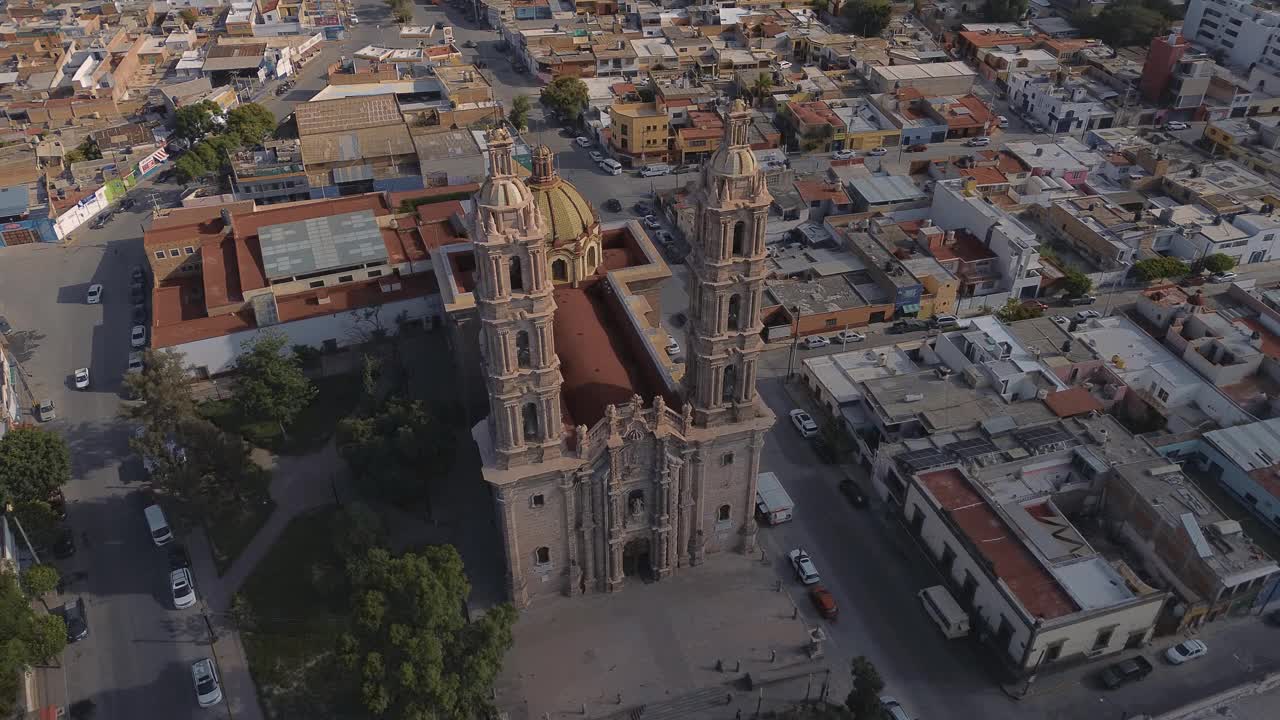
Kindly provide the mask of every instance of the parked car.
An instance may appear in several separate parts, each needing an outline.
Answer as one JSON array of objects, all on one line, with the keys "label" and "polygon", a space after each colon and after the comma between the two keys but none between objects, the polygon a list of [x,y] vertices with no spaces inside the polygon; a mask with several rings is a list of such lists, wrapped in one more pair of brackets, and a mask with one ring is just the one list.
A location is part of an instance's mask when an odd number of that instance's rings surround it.
[{"label": "parked car", "polygon": [[37,406],[37,417],[42,422],[47,422],[56,419],[56,412],[54,404],[52,400],[47,398],[40,401]]},{"label": "parked car", "polygon": [[866,340],[866,336],[862,333],[845,329],[838,334],[833,338],[843,344],[847,344],[853,342],[860,342]]},{"label": "parked car", "polygon": [[141,283],[132,283],[130,289],[130,302],[135,305],[143,305],[146,301],[146,295]]},{"label": "parked car", "polygon": [[91,224],[91,229],[100,229],[104,228],[111,218],[111,215],[108,211],[98,216]]},{"label": "parked car", "polygon": [[131,266],[130,271],[131,281],[136,282],[142,282],[145,278],[145,272],[142,266],[136,264]]},{"label": "parked car", "polygon": [[54,556],[58,559],[66,559],[75,555],[76,549],[74,533],[70,528],[62,527],[52,546]]},{"label": "parked car", "polygon": [[579,146],[585,148],[592,146],[592,141],[588,138],[583,136],[579,136],[575,138],[575,143]]},{"label": "parked car", "polygon": [[1037,123],[1033,122],[1030,125],[1033,132],[1037,134],[1045,134],[1046,130],[1043,126]]},{"label": "parked car", "polygon": [[819,585],[810,589],[809,594],[811,601],[821,616],[828,619],[833,620],[837,619],[838,613],[838,606],[832,594],[823,587]]},{"label": "parked car", "polygon": [[167,556],[169,563],[169,570],[172,571],[190,567],[190,559],[187,551],[184,545],[175,542],[167,545]]},{"label": "parked car", "polygon": [[622,208],[621,202],[615,198],[609,198],[604,204],[605,210],[612,212],[620,212]]},{"label": "parked car", "polygon": [[868,501],[866,497],[861,491],[856,482],[849,478],[844,478],[839,484],[839,490],[853,506],[861,508],[866,506]]},{"label": "parked car", "polygon": [[1152,664],[1142,656],[1136,656],[1107,666],[1099,673],[1098,678],[1102,685],[1108,689],[1116,689],[1130,683],[1143,679],[1152,672],[1153,668]]},{"label": "parked car", "polygon": [[211,658],[204,658],[192,664],[192,676],[198,705],[203,708],[214,706],[221,702],[223,698],[216,666]]},{"label": "parked car", "polygon": [[653,229],[657,229],[661,228],[661,223],[656,215],[646,215],[643,219],[643,224],[648,228]]},{"label": "parked car", "polygon": [[617,161],[611,158],[607,158],[597,163],[599,168],[608,175],[617,176],[621,175],[623,171],[621,164]]},{"label": "parked car", "polygon": [[89,368],[79,368],[74,371],[74,386],[78,389],[83,390],[88,388],[90,383]]},{"label": "parked car", "polygon": [[1215,273],[1210,276],[1211,282],[1220,283],[1232,282],[1238,278],[1238,273],[1231,271],[1225,271],[1227,272]]},{"label": "parked car", "polygon": [[146,345],[147,335],[145,326],[137,325],[131,329],[131,346],[134,348],[141,348]]},{"label": "parked car", "polygon": [[1069,325],[1071,320],[1067,317],[1062,315],[1056,315],[1051,318],[1053,322],[1059,325],[1065,326]]},{"label": "parked car", "polygon": [[922,331],[930,329],[930,323],[916,319],[904,319],[895,322],[889,327],[889,334],[896,334]]},{"label": "parked car", "polygon": [[984,147],[989,145],[991,141],[989,137],[985,136],[979,136],[968,139],[965,143],[966,146],[973,147]]},{"label": "parked car", "polygon": [[1096,302],[1097,297],[1090,295],[1085,295],[1077,297],[1070,297],[1065,300],[1065,304],[1068,306],[1081,306],[1090,305]]},{"label": "parked car", "polygon": [[807,552],[802,548],[797,548],[788,553],[789,560],[798,579],[805,585],[812,585],[820,582],[820,577],[815,565]]},{"label": "parked car", "polygon": [[933,326],[942,329],[956,328],[960,325],[959,320],[956,316],[947,314],[940,314],[932,317],[929,322]]},{"label": "parked car", "polygon": [[1168,121],[1161,128],[1166,131],[1181,131],[1189,129],[1190,125],[1184,122],[1178,121]]},{"label": "parked car", "polygon": [[639,201],[633,205],[632,209],[634,213],[641,216],[645,216],[653,214],[654,210],[651,204],[645,201]]},{"label": "parked car", "polygon": [[1177,665],[1202,657],[1207,654],[1207,645],[1202,641],[1198,639],[1188,639],[1169,648],[1165,654],[1166,659],[1172,664]]},{"label": "parked car", "polygon": [[1083,310],[1076,313],[1075,318],[1078,321],[1083,322],[1089,319],[1102,317],[1100,312],[1093,310]]},{"label": "parked car", "polygon": [[807,438],[817,435],[819,429],[817,424],[810,414],[801,409],[793,409],[789,413],[790,420],[802,437]]},{"label": "parked car", "polygon": [[599,162],[603,160],[604,156],[601,152],[597,151],[590,151],[589,156],[593,162]]},{"label": "parked car", "polygon": [[133,325],[146,325],[146,311],[145,306],[138,304],[140,305],[133,305],[131,311],[131,321]]},{"label": "parked car", "polygon": [[914,144],[907,147],[907,152],[917,153],[920,152],[924,152],[928,150],[928,144]]},{"label": "parked car", "polygon": [[1003,115],[999,115],[997,118],[997,127],[1001,129],[1005,129],[1009,127],[1010,123],[1009,119]]},{"label": "parked car", "polygon": [[72,644],[89,636],[89,630],[83,598],[78,597],[53,610],[54,614],[61,616],[65,624],[67,641]]},{"label": "parked car", "polygon": [[876,157],[882,156],[887,154],[887,149],[883,147],[877,147],[867,152],[867,156]]},{"label": "parked car", "polygon": [[195,605],[197,601],[190,569],[184,567],[170,572],[170,583],[172,597],[175,609],[183,609]]},{"label": "parked car", "polygon": [[99,304],[101,301],[103,290],[103,285],[94,283],[89,286],[86,298],[87,304]]},{"label": "parked car", "polygon": [[667,175],[671,173],[671,166],[666,164],[654,164],[643,167],[638,174],[642,177],[657,177]]},{"label": "parked car", "polygon": [[478,47],[474,40],[469,39],[462,44],[464,48],[472,49]]},{"label": "parked car", "polygon": [[819,335],[811,335],[804,339],[803,344],[806,349],[816,349],[829,346],[830,342],[827,337]]},{"label": "parked car", "polygon": [[1022,302],[1022,307],[1037,309],[1043,312],[1050,307],[1042,301],[1034,299],[1030,299]]},{"label": "parked car", "polygon": [[674,356],[679,354],[681,350],[681,347],[676,339],[670,336],[664,350],[668,356]]},{"label": "parked car", "polygon": [[911,717],[899,702],[891,696],[883,695],[879,697],[883,717],[887,720],[911,720]]},{"label": "parked car", "polygon": [[832,160],[848,160],[856,157],[856,152],[852,150],[839,150],[832,153]]},{"label": "parked car", "polygon": [[135,351],[129,354],[127,370],[128,373],[135,373],[143,371],[143,353]]}]

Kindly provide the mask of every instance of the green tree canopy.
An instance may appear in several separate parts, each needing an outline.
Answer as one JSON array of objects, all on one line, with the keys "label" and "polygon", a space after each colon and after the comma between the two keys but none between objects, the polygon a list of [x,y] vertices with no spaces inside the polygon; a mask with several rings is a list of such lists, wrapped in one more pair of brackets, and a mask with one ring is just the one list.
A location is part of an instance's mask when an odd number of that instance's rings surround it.
[{"label": "green tree canopy", "polygon": [[1161,257],[1138,261],[1134,264],[1133,271],[1138,278],[1148,282],[1160,279],[1180,277],[1190,273],[1190,267],[1180,259],[1172,257]]},{"label": "green tree canopy", "polygon": [[263,333],[255,341],[243,343],[241,355],[237,358],[234,391],[235,401],[244,417],[274,421],[284,430],[311,402],[317,392],[308,377],[303,373],[297,358],[292,352],[286,352],[286,339],[281,333]]},{"label": "green tree canopy", "polygon": [[853,680],[853,687],[848,696],[845,704],[853,716],[854,720],[879,720],[882,714],[879,696],[885,685],[878,671],[866,656],[859,656],[852,659],[851,672]]},{"label": "green tree canopy", "polygon": [[141,401],[124,406],[122,413],[125,417],[138,421],[147,429],[164,430],[183,420],[195,416],[195,402],[191,393],[190,380],[182,355],[171,350],[147,350],[143,356],[143,368],[141,372],[127,374],[123,381],[129,396]]},{"label": "green tree canopy", "polygon": [[191,8],[184,8],[179,14],[187,25],[189,27],[194,26],[199,16],[197,11]]},{"label": "green tree canopy", "polygon": [[988,21],[995,22],[1010,22],[1019,20],[1026,14],[1029,4],[1029,0],[988,0],[985,9],[985,16]]},{"label": "green tree canopy", "polygon": [[1204,258],[1202,267],[1212,273],[1221,273],[1231,270],[1236,264],[1235,258],[1221,253],[1213,253]]},{"label": "green tree canopy", "polygon": [[518,95],[513,100],[511,109],[508,116],[509,122],[515,127],[522,130],[527,128],[527,120],[530,109],[530,103],[528,97],[523,95]]},{"label": "green tree canopy", "polygon": [[1092,288],[1093,282],[1083,273],[1074,269],[1070,269],[1066,271],[1063,283],[1064,289],[1069,297],[1080,297],[1086,295]]},{"label": "green tree canopy", "polygon": [[276,128],[276,121],[274,115],[264,106],[258,103],[248,103],[233,109],[227,113],[227,133],[237,135],[242,145],[257,146],[273,134]]},{"label": "green tree canopy", "polygon": [[842,8],[841,13],[848,22],[850,31],[866,37],[878,37],[889,24],[891,17],[891,4],[886,0],[849,0]]},{"label": "green tree canopy", "polygon": [[506,651],[511,647],[515,610],[504,604],[488,611],[478,620],[468,623],[460,611],[470,591],[460,556],[452,546],[429,546],[419,553],[394,556],[386,549],[376,548],[348,562],[354,613],[350,630],[340,637],[337,650],[340,664],[356,678],[364,707],[371,717],[390,720],[417,720],[436,717],[479,717],[493,711],[490,692]]},{"label": "green tree canopy", "polygon": [[39,547],[48,546],[55,542],[59,531],[60,521],[58,514],[49,502],[38,500],[28,500],[15,503],[14,514],[21,523],[23,528],[33,544]]},{"label": "green tree canopy", "polygon": [[69,452],[66,443],[59,434],[28,425],[20,425],[7,432],[0,440],[0,501],[17,503],[48,500],[58,488],[68,482],[71,476]]},{"label": "green tree canopy", "polygon": [[403,502],[421,499],[424,495],[431,477],[446,474],[453,459],[452,431],[429,415],[419,402],[393,398],[371,416],[346,418],[338,426],[338,447],[362,485],[378,497],[395,502]]},{"label": "green tree canopy", "polygon": [[544,87],[541,93],[542,102],[559,114],[576,119],[587,106],[589,99],[588,88],[582,80],[572,77],[559,77]]},{"label": "green tree canopy", "polygon": [[194,142],[212,131],[215,127],[213,116],[221,112],[217,103],[207,100],[201,102],[179,107],[175,113],[175,133],[180,137]]},{"label": "green tree canopy", "polygon": [[54,591],[58,586],[60,579],[57,569],[49,565],[34,565],[22,572],[21,583],[28,595],[38,598]]},{"label": "green tree canopy", "polygon": [[1071,18],[1071,23],[1088,36],[1096,37],[1112,47],[1147,46],[1152,37],[1167,32],[1174,16],[1161,13],[1164,7],[1159,0],[1121,0],[1106,6],[1095,16],[1087,8],[1076,11]]},{"label": "green tree canopy", "polygon": [[66,154],[65,159],[68,163],[82,162],[88,160],[97,160],[103,157],[101,150],[95,141],[91,138],[86,138],[80,145]]},{"label": "green tree canopy", "polygon": [[13,710],[20,685],[20,673],[30,665],[42,664],[60,654],[66,645],[66,628],[60,617],[35,610],[27,596],[23,593],[17,576],[11,573],[0,573],[0,636],[5,639],[0,648],[0,714],[8,717]]},{"label": "green tree canopy", "polygon": [[1042,316],[1043,312],[1040,306],[1032,303],[1023,304],[1015,298],[1010,298],[1002,308],[996,312],[997,317],[1003,321],[1009,322]]}]

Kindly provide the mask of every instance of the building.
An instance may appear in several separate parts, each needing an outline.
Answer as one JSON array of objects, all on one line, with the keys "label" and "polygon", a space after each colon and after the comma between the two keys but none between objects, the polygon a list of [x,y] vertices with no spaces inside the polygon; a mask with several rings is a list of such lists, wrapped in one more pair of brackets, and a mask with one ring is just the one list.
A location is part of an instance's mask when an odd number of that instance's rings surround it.
[{"label": "building", "polygon": [[231,159],[233,197],[237,200],[251,200],[262,205],[311,199],[310,186],[303,164],[299,140],[267,140],[261,150],[245,150],[236,153]]},{"label": "building", "polygon": [[935,184],[930,216],[939,231],[965,231],[995,256],[993,275],[979,286],[974,295],[1002,293],[1013,299],[1022,300],[1037,297],[1040,288],[1041,268],[1038,236],[1018,219],[965,188],[965,180],[947,180]]},{"label": "building", "polygon": [[1074,133],[1087,129],[1112,127],[1114,112],[1093,93],[1087,84],[1078,80],[1067,79],[1063,71],[1051,76],[1022,73],[1011,73],[1008,80],[1010,105],[1053,133]]},{"label": "building", "polygon": [[1143,68],[1139,85],[1143,98],[1150,102],[1158,103],[1163,100],[1179,61],[1186,54],[1191,51],[1191,45],[1185,38],[1175,32],[1167,36],[1158,36],[1152,39]]},{"label": "building", "polygon": [[391,94],[380,94],[369,97],[354,97],[308,102],[297,105],[294,112],[307,178],[313,198],[328,197],[378,190],[408,190],[422,187],[417,152],[395,96]]},{"label": "building", "polygon": [[624,163],[636,167],[655,162],[662,162],[668,159],[668,141],[670,133],[669,116],[654,103],[641,103],[615,104],[610,107],[611,130],[609,137],[610,150]]},{"label": "building", "polygon": [[1142,213],[1138,213],[1135,222],[1135,213],[1127,211],[1100,196],[1088,196],[1052,202],[1048,212],[1048,224],[1052,236],[1068,242],[1074,250],[1088,258],[1093,265],[1105,270],[1114,270],[1131,264],[1137,260],[1140,250],[1152,250],[1158,229],[1142,220]]},{"label": "building", "polygon": [[[19,399],[19,370],[15,360],[11,356],[3,333],[0,333],[0,438],[20,420],[22,403]],[[2,328],[7,333],[8,327]]]},{"label": "building", "polygon": [[1220,54],[1226,64],[1237,67],[1246,67],[1256,64],[1268,67],[1274,73],[1280,66],[1280,13],[1262,4],[1256,4],[1250,0],[1189,0],[1182,26],[1182,35],[1208,52]]},{"label": "building", "polygon": [[[547,237],[566,205],[549,199],[550,223],[531,189],[516,177],[511,140],[503,129],[489,136],[490,174],[475,200],[469,252],[437,252],[435,260],[454,332],[485,379],[490,415],[472,429],[486,480],[492,487],[505,550],[508,592],[518,607],[549,595],[620,591],[634,577],[664,578],[701,563],[708,552],[755,549],[754,495],[760,452],[774,418],[755,393],[755,375],[760,339],[765,252],[765,225],[770,197],[747,140],[751,114],[739,100],[725,117],[726,138],[703,170],[703,182],[695,201],[699,218],[689,261],[692,294],[683,365],[673,364],[662,349],[666,333],[650,325],[649,314],[658,314],[656,284],[671,273],[643,232],[635,223],[602,231],[611,238],[594,268],[589,240],[583,277],[556,282],[550,263],[560,244]],[[582,220],[582,206],[576,203],[568,222],[575,228]],[[568,183],[559,183],[561,197],[576,193]],[[538,182],[545,183],[546,166],[539,162]]]},{"label": "building", "polygon": [[948,95],[959,96],[969,94],[978,75],[966,63],[959,61],[954,62],[899,65],[877,65],[870,68],[868,78],[872,91],[878,93],[889,93],[905,88],[914,88],[926,96],[939,96]]}]

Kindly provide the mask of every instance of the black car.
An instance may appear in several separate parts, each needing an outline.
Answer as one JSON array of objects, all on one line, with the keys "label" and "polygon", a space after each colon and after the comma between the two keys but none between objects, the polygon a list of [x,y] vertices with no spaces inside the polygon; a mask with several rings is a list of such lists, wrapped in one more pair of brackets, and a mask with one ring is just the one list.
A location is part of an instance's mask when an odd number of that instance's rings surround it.
[{"label": "black car", "polygon": [[97,217],[91,225],[91,229],[100,229],[106,226],[106,224],[111,220],[111,213],[103,213]]},{"label": "black car", "polygon": [[52,546],[54,556],[58,559],[66,559],[75,555],[76,551],[74,532],[69,528],[64,527],[60,531]]},{"label": "black car", "polygon": [[436,23],[435,24],[435,28],[438,29],[443,29],[445,26],[444,22],[438,22]]},{"label": "black car", "polygon": [[1093,304],[1096,300],[1096,296],[1086,295],[1077,297],[1067,298],[1064,305],[1071,306],[1084,306]]},{"label": "black car", "polygon": [[611,198],[605,202],[604,206],[607,211],[614,212],[620,212],[622,208],[621,202],[615,198]]},{"label": "black car", "polygon": [[146,309],[145,306],[139,304],[132,307],[132,313],[131,317],[132,325],[147,325]]},{"label": "black car", "polygon": [[653,210],[652,206],[645,202],[637,202],[632,208],[635,213],[642,216],[653,214]]},{"label": "black car", "polygon": [[127,198],[122,201],[120,206],[122,210],[131,210],[135,205],[135,200],[131,198]]},{"label": "black car", "polygon": [[56,609],[54,613],[62,617],[66,627],[67,642],[75,642],[85,638],[89,635],[89,631],[83,598],[77,598]]},{"label": "black car", "polygon": [[1109,689],[1115,689],[1132,682],[1143,679],[1152,672],[1153,668],[1152,664],[1142,656],[1137,656],[1114,664],[1103,669],[1098,677],[1103,686]]},{"label": "black car", "polygon": [[844,478],[839,485],[839,490],[853,506],[861,508],[867,506],[867,499],[853,480],[849,478]]},{"label": "black car", "polygon": [[138,305],[145,303],[145,294],[141,284],[132,284],[130,290],[130,299],[133,304]]},{"label": "black car", "polygon": [[190,559],[185,546],[179,543],[171,543],[168,547],[167,553],[170,571],[177,570],[190,567]]},{"label": "black car", "polygon": [[465,41],[463,45],[466,48],[475,48],[476,44],[474,40],[470,40]]}]

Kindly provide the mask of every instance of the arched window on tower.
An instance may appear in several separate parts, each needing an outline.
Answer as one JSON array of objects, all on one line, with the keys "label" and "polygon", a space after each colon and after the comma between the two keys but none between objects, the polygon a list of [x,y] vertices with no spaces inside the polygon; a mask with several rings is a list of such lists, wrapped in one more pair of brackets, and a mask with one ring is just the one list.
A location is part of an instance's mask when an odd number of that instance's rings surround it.
[{"label": "arched window on tower", "polygon": [[728,316],[727,323],[729,331],[738,331],[743,329],[741,325],[741,297],[735,294],[730,297],[728,305]]},{"label": "arched window on tower", "polygon": [[588,275],[594,273],[596,268],[599,263],[599,252],[597,246],[591,245],[587,251],[587,264],[586,271]]},{"label": "arched window on tower", "polygon": [[531,358],[529,332],[522,330],[516,333],[516,355],[519,368],[528,368],[532,367]]},{"label": "arched window on tower", "polygon": [[535,441],[539,439],[539,423],[537,405],[531,402],[524,405],[522,411],[522,430],[523,438],[526,442],[531,441]]},{"label": "arched window on tower", "polygon": [[746,223],[743,221],[739,221],[734,224],[732,247],[732,255],[737,257],[745,255],[746,237]]},{"label": "arched window on tower", "polygon": [[569,280],[568,273],[568,263],[563,259],[557,259],[553,261],[551,268],[553,281],[560,282],[566,282]]},{"label": "arched window on tower", "polygon": [[514,291],[523,291],[524,287],[523,280],[523,276],[520,258],[517,256],[510,257],[509,270],[510,288]]},{"label": "arched window on tower", "polygon": [[730,364],[724,367],[722,386],[722,394],[721,401],[728,404],[736,400],[737,370],[735,365]]}]

